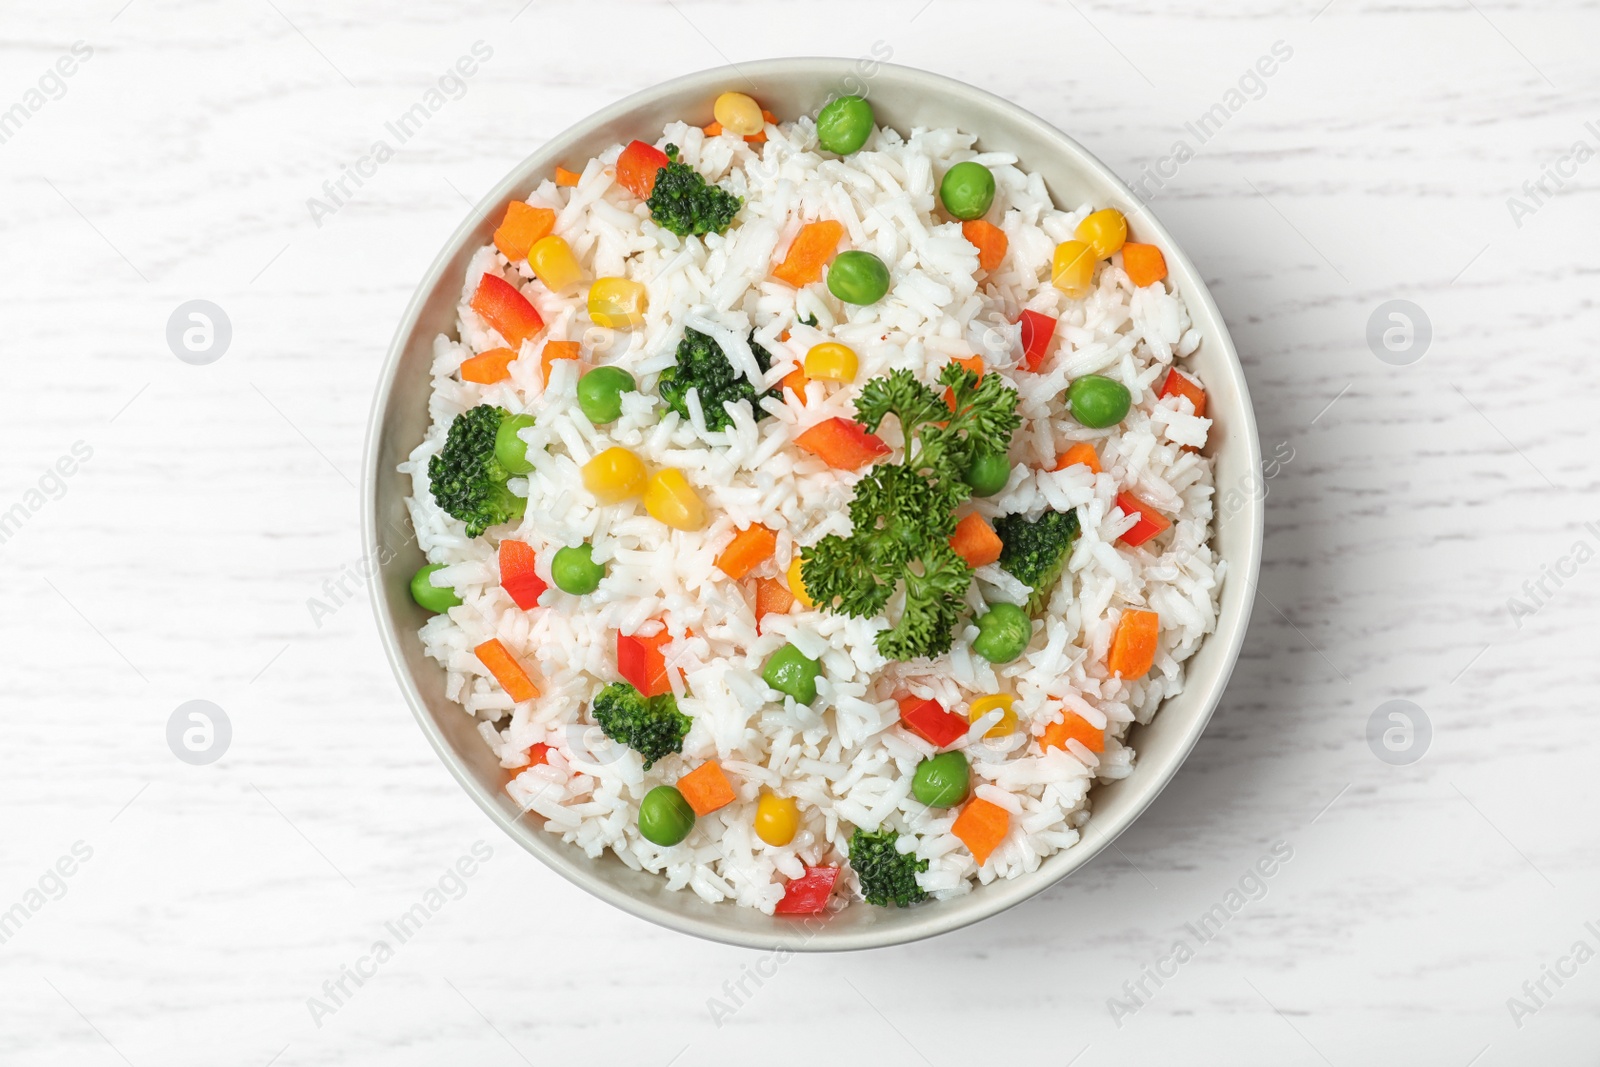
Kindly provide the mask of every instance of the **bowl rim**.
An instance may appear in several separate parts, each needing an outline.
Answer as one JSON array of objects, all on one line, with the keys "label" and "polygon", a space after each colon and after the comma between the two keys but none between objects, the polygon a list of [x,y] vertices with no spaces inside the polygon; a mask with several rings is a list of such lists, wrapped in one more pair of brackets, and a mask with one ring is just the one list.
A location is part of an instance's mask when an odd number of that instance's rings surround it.
[{"label": "bowl rim", "polygon": [[[1091,816],[1067,866],[1050,879],[1001,879],[975,887],[985,903],[942,917],[932,901],[919,922],[896,928],[867,928],[809,937],[773,939],[667,909],[634,895],[587,871],[586,865],[605,861],[582,856],[576,865],[535,844],[535,834],[565,848],[558,838],[509,817],[494,793],[475,778],[453,752],[407,666],[401,643],[413,634],[403,633],[386,608],[387,591],[381,579],[367,583],[384,652],[415,720],[440,760],[481,810],[512,839],[569,882],[629,914],[668,929],[736,947],[818,952],[846,951],[906,944],[954,931],[990,918],[1055,886],[1095,858],[1140,817],[1175,778],[1210,721],[1238,662],[1252,612],[1264,537],[1264,498],[1252,491],[1234,517],[1249,524],[1244,550],[1225,560],[1224,582],[1243,582],[1250,588],[1229,617],[1223,604],[1215,628],[1201,644],[1223,643],[1217,677],[1158,779],[1142,782],[1142,791],[1115,816]],[[590,129],[620,120],[663,93],[721,79],[726,85],[770,75],[801,74],[823,78],[847,76],[858,60],[823,55],[746,61],[690,72],[633,93],[569,125],[523,159],[477,202],[440,248],[407,302],[387,351],[370,409],[364,448],[361,494],[361,532],[365,554],[378,552],[378,501],[383,471],[378,470],[384,424],[401,363],[427,302],[465,242],[494,208],[536,173],[557,161],[555,147]],[[1063,147],[1084,170],[1119,193],[1134,210],[1141,235],[1148,233],[1195,286],[1183,295],[1193,321],[1203,316],[1216,326],[1205,340],[1221,344],[1223,363],[1240,399],[1240,425],[1229,425],[1229,443],[1248,452],[1249,470],[1261,470],[1259,436],[1243,368],[1221,311],[1192,261],[1131,187],[1077,140],[1016,103],[951,77],[900,64],[877,62],[876,67],[931,92],[959,94],[997,111]]]}]

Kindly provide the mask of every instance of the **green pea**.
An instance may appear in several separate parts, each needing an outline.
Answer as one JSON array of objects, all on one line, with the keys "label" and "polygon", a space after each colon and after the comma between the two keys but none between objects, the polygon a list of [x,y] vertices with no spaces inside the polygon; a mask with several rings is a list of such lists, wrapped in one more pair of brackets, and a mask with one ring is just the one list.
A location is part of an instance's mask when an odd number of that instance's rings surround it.
[{"label": "green pea", "polygon": [[1110,378],[1096,374],[1088,374],[1074,380],[1069,387],[1066,396],[1073,416],[1083,425],[1093,428],[1104,428],[1120,423],[1127,415],[1131,405],[1131,394],[1124,385]]},{"label": "green pea", "polygon": [[429,577],[435,572],[443,568],[444,564],[429,564],[418,570],[411,579],[410,592],[413,600],[427,611],[437,614],[446,612],[450,608],[464,603],[453,588],[433,586]]},{"label": "green pea", "polygon": [[837,98],[823,108],[817,117],[817,133],[819,142],[824,149],[842,155],[852,154],[863,146],[874,128],[874,114],[871,106],[863,97],[850,95]]},{"label": "green pea", "polygon": [[947,212],[956,219],[967,220],[978,219],[986,213],[993,201],[996,187],[993,175],[985,166],[974,161],[966,161],[955,165],[946,173],[940,185],[940,198]]},{"label": "green pea", "polygon": [[640,802],[638,824],[641,835],[650,842],[665,847],[676,845],[685,839],[693,829],[696,819],[694,811],[678,789],[666,784],[651,789]]},{"label": "green pea", "polygon": [[969,764],[961,751],[950,751],[922,760],[917,767],[913,779],[913,793],[917,800],[928,807],[949,807],[965,801],[969,791]]},{"label": "green pea", "polygon": [[555,585],[564,592],[576,595],[585,595],[594,591],[606,574],[605,564],[595,563],[592,558],[592,547],[589,543],[577,546],[563,547],[556,552],[551,561],[551,574]]},{"label": "green pea", "polygon": [[819,661],[806,656],[791,644],[786,643],[769,658],[762,672],[762,678],[769,687],[793,698],[800,704],[809,704],[817,698],[816,681],[821,672]]},{"label": "green pea", "polygon": [[988,497],[998,493],[1008,482],[1011,469],[1008,456],[1004,453],[986,452],[979,452],[972,457],[964,476],[964,480],[971,488],[975,496]]},{"label": "green pea", "polygon": [[494,450],[495,460],[509,473],[519,475],[530,473],[535,467],[527,458],[527,444],[518,435],[518,431],[535,426],[535,416],[527,414],[518,414],[503,418],[496,433]]},{"label": "green pea", "polygon": [[862,305],[869,305],[881,299],[888,291],[890,284],[889,271],[881,259],[872,253],[860,250],[848,250],[837,255],[828,270],[827,287],[836,298],[847,303]]},{"label": "green pea", "polygon": [[637,383],[631,374],[617,367],[606,366],[596,368],[583,375],[577,386],[577,396],[580,408],[591,423],[598,426],[615,421],[622,414],[621,397],[623,393],[637,391]]},{"label": "green pea", "polygon": [[1026,648],[1032,636],[1032,622],[1023,608],[1007,603],[998,603],[991,606],[989,611],[977,619],[979,634],[972,644],[973,650],[991,663],[999,664],[1008,663],[1018,658]]}]

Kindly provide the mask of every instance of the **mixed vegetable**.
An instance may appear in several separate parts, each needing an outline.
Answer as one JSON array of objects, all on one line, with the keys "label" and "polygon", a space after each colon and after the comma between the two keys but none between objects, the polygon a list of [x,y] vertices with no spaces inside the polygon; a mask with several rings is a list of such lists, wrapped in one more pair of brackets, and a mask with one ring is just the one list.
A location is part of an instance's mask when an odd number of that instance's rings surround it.
[{"label": "mixed vegetable", "polygon": [[[854,485],[848,535],[831,534],[796,550],[785,573],[774,578],[779,532],[755,522],[736,531],[715,562],[729,580],[754,582],[755,620],[799,608],[887,620],[876,646],[890,660],[932,659],[949,651],[968,608],[973,571],[996,564],[1030,591],[1025,605],[996,602],[971,615],[973,652],[997,666],[1018,660],[1033,641],[1034,621],[1058,587],[1080,529],[1077,510],[1002,515],[991,523],[962,507],[970,498],[995,496],[1012,483],[1011,438],[1020,425],[1018,393],[977,356],[950,362],[929,382],[903,368],[860,384],[852,418],[822,418],[794,437],[797,447],[837,471],[866,471]],[[1008,737],[1019,729],[1013,694],[1000,692],[972,699],[963,717],[929,698],[900,697],[900,726],[935,749],[916,764],[910,792],[927,809],[958,809],[951,830],[981,866],[1010,832],[1010,812],[972,792],[969,757],[957,746],[982,722],[986,739]],[[433,498],[472,538],[522,518],[527,502],[509,483],[536,470],[524,437],[535,417],[484,403],[456,415],[427,471]],[[808,381],[851,387],[861,372],[860,354],[835,339],[815,343],[776,389],[753,380],[706,334],[688,327],[654,387],[665,408],[690,421],[693,392],[707,431],[723,431],[735,422],[727,406],[745,404],[754,420],[765,419],[764,398],[805,406]],[[693,719],[678,708],[685,679],[662,651],[674,638],[659,619],[649,635],[616,633],[617,674],[593,699],[589,713],[606,737],[639,753],[644,771],[681,752]],[[705,180],[670,143],[663,149],[635,140],[623,149],[609,172],[661,229],[685,238],[725,233],[741,210],[741,198]],[[866,248],[838,250],[848,231],[838,220],[804,222],[770,274],[795,290],[822,283],[844,310],[882,301],[895,286],[890,266]],[[701,530],[708,521],[705,504],[682,470],[652,468],[629,448],[611,445],[582,464],[582,484],[602,507],[641,498],[648,515],[676,530]],[[1071,298],[1088,293],[1098,263],[1120,252],[1127,279],[1137,287],[1161,283],[1168,270],[1158,247],[1129,241],[1125,217],[1107,208],[1089,214],[1054,251],[1051,282]],[[467,303],[503,344],[462,361],[460,379],[487,388],[512,378],[515,363],[546,323],[518,286],[485,272]],[[740,798],[719,763],[708,759],[645,793],[637,813],[639,835],[663,849],[685,841],[701,819]],[[608,568],[587,541],[556,548],[543,579],[532,545],[503,536],[496,549],[501,590],[522,610],[537,610],[551,583],[565,596],[590,596],[605,583]],[[525,261],[539,285],[556,294],[581,284],[584,274],[553,209],[512,201],[492,239],[510,263]],[[904,907],[927,899],[916,877],[930,866],[894,828],[854,829],[848,862],[868,903]],[[996,175],[975,159],[949,167],[938,184],[938,202],[976,251],[979,272],[999,271],[1010,249],[1005,229],[987,218],[996,196]],[[1062,398],[1067,413],[1090,431],[1116,426],[1128,416],[1134,398],[1126,384],[1105,374],[1083,374],[1071,381]],[[1152,610],[1122,610],[1105,656],[1108,672],[1132,680],[1152,670],[1159,645],[1160,619]],[[620,366],[580,366],[575,399],[595,428],[616,423],[641,382]],[[589,319],[601,329],[638,330],[649,308],[646,286],[629,278],[597,277],[584,297]],[[831,100],[816,117],[817,143],[824,150],[844,156],[864,149],[876,128],[872,106],[858,95]],[[824,665],[788,642],[769,655],[760,674],[772,699],[813,705]],[[765,787],[755,797],[752,831],[766,847],[787,848],[804,825],[799,799]],[[734,135],[759,145],[777,119],[744,93],[719,96],[706,136]],[[841,871],[837,866],[815,866],[787,882],[777,914],[811,914],[827,908]],[[520,704],[541,695],[526,667],[497,639],[472,650],[486,671]],[[1058,320],[1033,308],[1018,316],[1018,372],[1038,372],[1048,363]],[[1041,748],[1103,752],[1106,731],[1065,710],[1037,736]],[[1120,540],[1135,549],[1168,530],[1171,520],[1124,489],[1116,504],[1133,522]],[[436,563],[418,570],[409,589],[418,606],[438,614],[463,606]],[[1158,389],[1204,415],[1207,394],[1195,380],[1173,368]],[[547,337],[538,357],[546,385],[558,360],[582,360],[581,342]],[[1092,439],[1066,446],[1053,467],[1103,471]],[[899,460],[878,432],[892,415],[904,442]],[[750,332],[748,348],[763,376],[775,360]],[[557,167],[556,186],[576,187],[585,174]],[[547,762],[548,746],[536,744],[519,772]]]}]

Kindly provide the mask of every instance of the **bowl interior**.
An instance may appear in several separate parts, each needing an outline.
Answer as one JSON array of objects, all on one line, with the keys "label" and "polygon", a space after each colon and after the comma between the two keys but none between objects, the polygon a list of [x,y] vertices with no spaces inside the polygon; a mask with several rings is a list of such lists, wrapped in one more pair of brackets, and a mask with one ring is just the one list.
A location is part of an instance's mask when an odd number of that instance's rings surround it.
[{"label": "bowl interior", "polygon": [[[508,834],[561,875],[635,915],[684,932],[749,947],[830,950],[883,946],[944,932],[987,917],[1036,894],[1093,857],[1145,808],[1175,772],[1203,729],[1231,671],[1245,630],[1260,555],[1262,506],[1257,492],[1260,456],[1244,378],[1223,321],[1191,263],[1127,187],[1074,141],[1026,111],[986,92],[927,72],[861,60],[815,58],[757,62],[695,73],[623,100],[555,137],[514,169],[458,229],[422,281],[396,333],[374,403],[363,487],[365,545],[380,569],[372,588],[382,637],[402,688],[424,732],[463,787]],[[1191,360],[1207,387],[1219,511],[1214,545],[1227,566],[1218,629],[1189,661],[1186,690],[1168,700],[1152,723],[1135,731],[1136,769],[1128,779],[1094,789],[1092,818],[1081,843],[1048,859],[1031,875],[993,883],[960,898],[905,909],[851,906],[823,921],[798,923],[730,904],[709,905],[687,891],[667,891],[660,877],[631,870],[611,855],[593,861],[522,815],[503,789],[507,777],[462,709],[444,696],[444,670],[424,655],[415,634],[427,616],[409,599],[408,578],[425,562],[412,537],[405,503],[410,481],[394,471],[426,433],[432,342],[439,333],[453,334],[463,272],[473,252],[487,242],[507,199],[524,195],[559,163],[583,160],[617,142],[639,137],[652,140],[669,120],[710,121],[711,100],[729,88],[750,92],[781,117],[815,113],[833,95],[852,93],[869,97],[880,123],[907,132],[914,127],[951,126],[979,133],[981,148],[1015,153],[1025,168],[1042,175],[1058,206],[1113,206],[1126,213],[1134,238],[1159,245],[1204,342]]]}]

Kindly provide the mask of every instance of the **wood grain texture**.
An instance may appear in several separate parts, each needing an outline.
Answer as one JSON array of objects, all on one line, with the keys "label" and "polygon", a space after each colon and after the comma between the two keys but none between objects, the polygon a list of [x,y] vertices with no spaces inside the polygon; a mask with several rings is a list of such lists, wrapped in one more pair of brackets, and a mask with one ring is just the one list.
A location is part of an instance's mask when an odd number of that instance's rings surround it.
[{"label": "wood grain texture", "polygon": [[[811,1063],[824,1041],[883,1064],[1006,1062],[1506,1065],[1587,1062],[1600,1021],[1600,963],[1586,964],[1518,1027],[1506,1005],[1600,921],[1594,714],[1597,564],[1583,564],[1523,619],[1506,605],[1583,541],[1598,549],[1594,418],[1599,158],[1587,162],[1519,226],[1506,203],[1581,140],[1600,153],[1593,4],[1395,5],[1346,0],[814,4],[461,2],[98,0],[0,12],[0,113],[82,40],[94,54],[0,148],[0,322],[10,375],[0,422],[0,512],[21,501],[78,441],[93,452],[1,546],[14,608],[0,617],[6,662],[0,912],[17,902],[80,840],[93,854],[0,948],[0,1060],[8,1064],[310,1064]],[[620,96],[692,69],[775,55],[865,54],[881,41],[894,58],[994,89],[1070,132],[1132,182],[1280,41],[1293,52],[1151,200],[1209,280],[1245,360],[1266,451],[1293,450],[1269,485],[1266,559],[1246,651],[1216,718],[1184,771],[1114,851],[1028,906],[937,941],[865,955],[786,959],[759,988],[745,976],[771,961],[657,930],[587,898],[499,839],[425,746],[387,672],[364,596],[348,576],[333,615],[314,618],[306,602],[359,566],[357,491],[362,433],[383,350],[418,276],[479,195],[542,140]],[[495,56],[335,213],[315,223],[306,206],[480,39]],[[307,1007],[481,838],[493,857],[320,1026]],[[1294,856],[1127,1019],[1107,1009],[1280,840]],[[1434,729],[1425,759],[1401,768],[1378,760],[1364,738],[1369,715],[1392,697],[1421,705]],[[234,341],[216,364],[190,367],[167,350],[167,317],[193,297],[226,309]],[[195,697],[224,707],[234,739],[217,764],[189,767],[166,747],[168,715]],[[1434,340],[1419,363],[1390,367],[1367,348],[1368,316],[1396,297],[1426,310]],[[750,997],[725,1019],[707,1008],[743,978]]]}]

